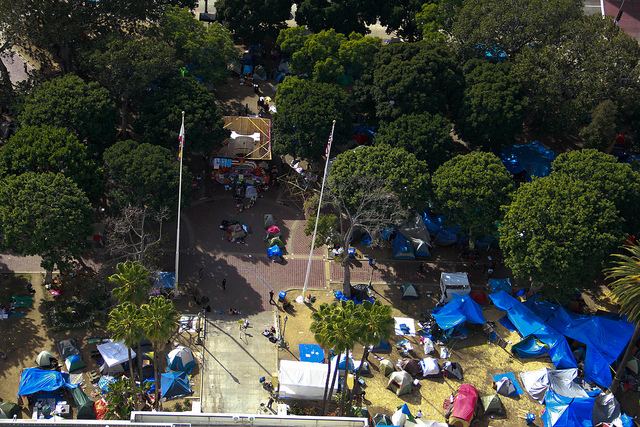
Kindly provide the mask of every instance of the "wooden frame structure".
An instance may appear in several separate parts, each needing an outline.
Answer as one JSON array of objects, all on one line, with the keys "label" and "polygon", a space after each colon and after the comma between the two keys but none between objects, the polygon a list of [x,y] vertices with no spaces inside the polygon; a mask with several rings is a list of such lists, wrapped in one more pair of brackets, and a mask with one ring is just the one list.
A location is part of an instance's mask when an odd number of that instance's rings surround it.
[{"label": "wooden frame structure", "polygon": [[224,128],[230,131],[233,135],[224,141],[216,156],[220,157],[235,158],[242,158],[254,160],[271,160],[271,120],[266,118],[238,116],[223,116]]}]

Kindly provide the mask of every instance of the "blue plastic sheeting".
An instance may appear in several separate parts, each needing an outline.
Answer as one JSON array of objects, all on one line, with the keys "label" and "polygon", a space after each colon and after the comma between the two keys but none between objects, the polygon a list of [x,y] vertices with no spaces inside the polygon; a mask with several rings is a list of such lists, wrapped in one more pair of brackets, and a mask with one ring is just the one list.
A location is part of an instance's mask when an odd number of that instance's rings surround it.
[{"label": "blue plastic sheeting", "polygon": [[307,362],[320,363],[324,363],[325,355],[323,349],[319,345],[313,344],[299,344],[299,353],[300,361]]},{"label": "blue plastic sheeting", "polygon": [[245,75],[249,74],[253,72],[253,68],[255,68],[251,65],[244,65],[243,70],[243,74]]},{"label": "blue plastic sheeting", "polygon": [[475,242],[476,247],[480,249],[487,249],[496,242],[496,238],[488,236],[476,241]]},{"label": "blue plastic sheeting", "polygon": [[394,259],[412,260],[415,259],[415,255],[413,249],[409,243],[403,235],[398,231],[395,238],[393,243]]},{"label": "blue plastic sheeting", "polygon": [[552,391],[547,391],[545,398],[546,409],[541,418],[545,427],[593,427],[593,410],[595,398],[570,398],[558,395]]},{"label": "blue plastic sheeting", "polygon": [[[338,367],[339,370],[346,370],[347,368],[347,360],[346,353],[345,355],[344,353],[339,356]],[[353,358],[349,356],[348,361],[348,370],[353,372],[355,364]],[[332,364],[335,363],[335,358],[338,356],[333,356],[331,359]]]},{"label": "blue plastic sheeting", "polygon": [[161,396],[164,398],[169,398],[192,393],[187,372],[172,372],[161,374]]},{"label": "blue plastic sheeting", "polygon": [[111,384],[115,383],[116,379],[114,377],[110,376],[102,376],[99,381],[98,383],[98,387],[103,391],[109,391]]},{"label": "blue plastic sheeting", "polygon": [[541,357],[549,352],[549,348],[538,340],[533,336],[531,335],[524,338],[519,342],[512,346],[512,351],[516,352],[520,358],[530,358]]},{"label": "blue plastic sheeting", "polygon": [[465,322],[480,324],[484,324],[486,321],[482,312],[482,308],[468,295],[464,296],[453,294],[454,299],[442,307],[432,311],[432,314],[440,328],[446,330],[453,328]]},{"label": "blue plastic sheeting", "polygon": [[512,290],[512,286],[510,281],[511,280],[507,278],[505,279],[489,279],[489,283],[490,287],[492,293],[498,292],[502,290],[510,294],[511,294]]},{"label": "blue plastic sheeting", "polygon": [[175,284],[175,273],[171,272],[155,272],[154,287],[165,288],[174,288]]},{"label": "blue plastic sheeting", "polygon": [[[617,320],[605,317],[580,315],[569,312],[560,306],[546,302],[537,303],[533,300],[528,300],[525,304],[520,303],[509,295],[502,291],[490,296],[496,306],[502,310],[506,310],[509,318],[523,336],[534,335],[550,347],[550,355],[556,367],[562,369],[576,366],[575,359],[566,342],[565,336],[577,340],[587,346],[585,365],[585,380],[594,382],[604,387],[608,387],[612,381],[610,366],[620,355],[625,349],[633,333],[634,328],[632,324],[623,319]],[[557,334],[562,334],[562,339],[558,338]]]},{"label": "blue plastic sheeting", "polygon": [[391,352],[391,348],[389,343],[382,340],[381,340],[379,345],[371,350],[372,353],[389,353]]},{"label": "blue plastic sheeting", "polygon": [[529,176],[543,177],[548,175],[551,171],[551,164],[557,156],[556,152],[546,149],[538,140],[531,143],[523,145],[518,145],[503,149],[500,154],[500,158],[507,169],[514,175],[520,173],[525,169]]},{"label": "blue plastic sheeting", "polygon": [[279,246],[275,245],[269,248],[268,249],[268,257],[270,258],[274,256],[281,256],[282,254],[282,252]]},{"label": "blue plastic sheeting", "polygon": [[24,370],[21,376],[18,394],[22,396],[28,395],[43,391],[54,391],[59,389],[64,386],[70,389],[76,388],[79,384],[71,384],[69,381],[69,374],[64,374],[57,371],[48,370],[44,370],[37,368],[29,368]]}]

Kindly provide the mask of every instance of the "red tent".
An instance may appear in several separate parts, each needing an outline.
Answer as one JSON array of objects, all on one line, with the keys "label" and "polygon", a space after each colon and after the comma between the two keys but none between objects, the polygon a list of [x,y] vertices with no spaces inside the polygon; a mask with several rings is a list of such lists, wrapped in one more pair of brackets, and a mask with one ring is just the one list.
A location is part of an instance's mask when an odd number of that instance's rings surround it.
[{"label": "red tent", "polygon": [[468,427],[475,415],[475,411],[478,399],[478,392],[474,387],[468,384],[461,384],[454,398],[453,403],[453,407],[449,421],[450,425],[455,426]]}]

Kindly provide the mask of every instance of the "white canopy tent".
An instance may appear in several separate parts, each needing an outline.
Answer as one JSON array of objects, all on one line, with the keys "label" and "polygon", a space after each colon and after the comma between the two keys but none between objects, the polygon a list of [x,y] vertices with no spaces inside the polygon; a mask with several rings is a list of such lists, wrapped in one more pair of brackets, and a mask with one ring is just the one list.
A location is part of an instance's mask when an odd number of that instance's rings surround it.
[{"label": "white canopy tent", "polygon": [[[104,360],[107,366],[111,367],[115,365],[123,363],[128,361],[128,350],[123,341],[117,342],[110,342],[98,345],[97,348]],[[131,353],[132,359],[137,355],[132,349]]]},{"label": "white canopy tent", "polygon": [[[322,400],[324,395],[325,386],[327,377],[327,364],[282,360],[280,361],[279,384],[279,392],[280,398],[287,398],[311,400]],[[337,387],[334,386],[334,394]],[[331,374],[333,376],[333,368]]]}]

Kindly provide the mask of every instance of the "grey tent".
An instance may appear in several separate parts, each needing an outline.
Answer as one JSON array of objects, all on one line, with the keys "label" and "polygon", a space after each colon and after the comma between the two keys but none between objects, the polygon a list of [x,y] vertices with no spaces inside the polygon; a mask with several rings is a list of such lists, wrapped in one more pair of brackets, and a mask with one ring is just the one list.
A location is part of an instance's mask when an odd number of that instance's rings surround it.
[{"label": "grey tent", "polygon": [[387,387],[390,391],[391,390],[396,393],[397,397],[411,392],[413,380],[410,374],[405,371],[396,371],[391,374]]},{"label": "grey tent", "polygon": [[403,284],[402,287],[403,288],[402,295],[402,300],[414,300],[419,299],[419,297],[417,289],[415,285],[413,284]]},{"label": "grey tent", "polygon": [[386,359],[385,359],[380,362],[380,370],[383,371],[384,375],[387,377],[393,372],[395,371],[395,368],[393,364],[390,360]]},{"label": "grey tent", "polygon": [[516,392],[516,388],[511,379],[507,377],[503,377],[496,382],[496,389],[497,393],[506,396],[511,396]]},{"label": "grey tent", "polygon": [[603,392],[597,396],[596,395],[593,411],[593,425],[595,426],[601,423],[607,423],[617,425],[617,421],[619,421],[621,414],[620,405],[612,393]]},{"label": "grey tent", "polygon": [[423,219],[419,213],[416,213],[413,218],[399,228],[399,231],[403,236],[411,245],[416,257],[429,257],[430,255],[431,244],[429,232],[428,232]]},{"label": "grey tent", "polygon": [[272,226],[275,225],[275,222],[273,214],[265,214],[263,218],[264,222],[264,228],[267,229]]},{"label": "grey tent", "polygon": [[525,389],[530,396],[541,404],[543,403],[546,392],[550,390],[559,395],[570,398],[587,398],[588,396],[585,390],[573,380],[578,376],[578,368],[555,370],[544,368],[539,370],[519,373]]},{"label": "grey tent", "polygon": [[41,351],[38,355],[35,360],[35,363],[39,366],[37,367],[46,368],[52,367],[54,363],[57,359],[51,352],[44,350],[46,351]]},{"label": "grey tent", "polygon": [[17,415],[21,408],[16,404],[14,403],[8,402],[4,402],[0,404],[0,418],[6,418],[10,419],[14,417],[13,416]]},{"label": "grey tent", "polygon": [[444,376],[448,378],[455,378],[459,380],[463,380],[463,371],[461,366],[459,363],[447,361],[443,366]]},{"label": "grey tent", "polygon": [[441,375],[441,370],[439,365],[436,359],[432,357],[427,357],[418,362],[422,370],[422,377],[437,377]]},{"label": "grey tent", "polygon": [[86,394],[82,391],[81,387],[77,387],[71,390],[73,398],[77,408],[77,419],[96,419],[94,408],[94,402],[86,396]]},{"label": "grey tent", "polygon": [[422,370],[418,361],[413,359],[408,358],[404,358],[400,363],[400,368],[409,373],[410,375],[415,376],[421,373],[423,371]]},{"label": "grey tent", "polygon": [[372,422],[372,423],[374,427],[379,426],[392,426],[393,424],[391,419],[388,415],[379,413],[373,417]]},{"label": "grey tent", "polygon": [[491,394],[493,395],[488,395],[480,397],[480,400],[482,404],[484,411],[483,415],[506,415],[505,409],[501,401],[499,396],[496,394]]}]

